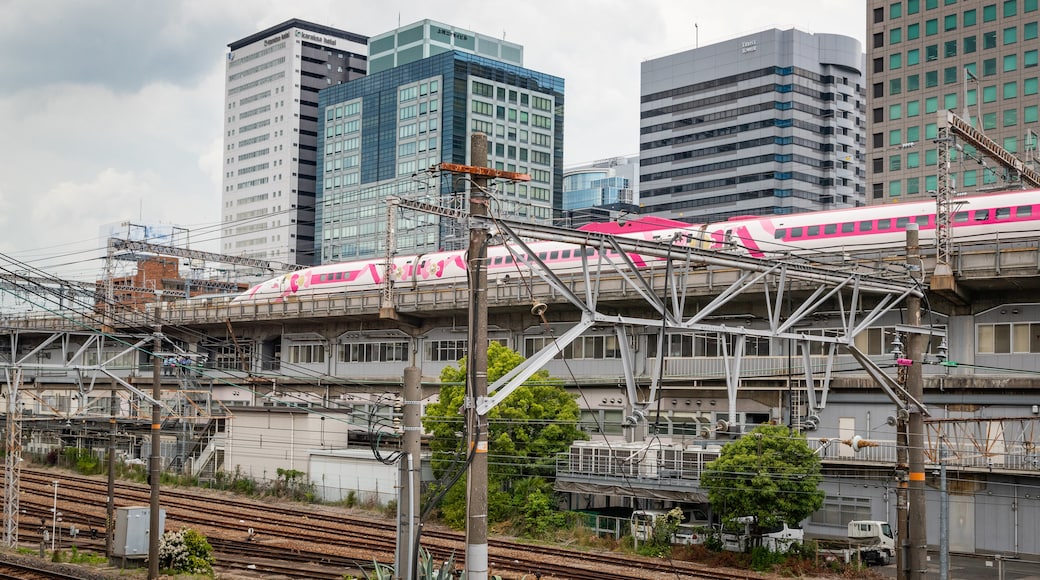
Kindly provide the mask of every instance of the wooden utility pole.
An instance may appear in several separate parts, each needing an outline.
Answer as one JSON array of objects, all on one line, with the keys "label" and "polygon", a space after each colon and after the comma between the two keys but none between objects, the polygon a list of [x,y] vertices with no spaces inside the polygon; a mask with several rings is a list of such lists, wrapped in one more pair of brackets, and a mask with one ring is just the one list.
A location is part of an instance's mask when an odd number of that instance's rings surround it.
[{"label": "wooden utility pole", "polygon": [[[470,291],[470,308],[468,328],[466,419],[470,453],[472,457],[467,480],[467,523],[465,568],[467,580],[488,580],[488,552],[487,523],[488,501],[487,418],[477,412],[477,403],[487,397],[488,377],[487,349],[488,345],[487,318],[487,273],[486,264],[488,233],[486,225],[470,222],[467,260]],[[471,216],[488,216],[487,176],[473,175],[470,189],[469,210]],[[471,136],[470,166],[483,168],[487,166],[487,135],[478,132]]]},{"label": "wooden utility pole", "polygon": [[[465,567],[467,580],[488,580],[487,510],[488,506],[487,417],[477,412],[478,405],[487,399],[488,380],[487,373],[487,353],[488,343],[487,320],[487,246],[489,238],[488,226],[481,220],[470,220],[467,259],[468,280],[470,289],[465,410],[468,439],[467,456],[473,455],[468,469],[467,488],[467,521]],[[493,178],[515,181],[530,181],[530,175],[487,168],[488,143],[486,134],[474,133],[471,137],[470,166],[441,162],[437,169],[452,173],[468,174],[470,178],[469,217],[489,217],[488,181]],[[449,215],[445,210],[432,207],[423,211],[433,210],[440,215]]]},{"label": "wooden utility pole", "polygon": [[149,466],[150,505],[148,565],[148,580],[156,580],[159,576],[159,539],[162,532],[159,528],[160,517],[159,484],[160,480],[161,444],[161,367],[162,363],[161,348],[162,301],[160,296],[155,305],[155,325],[153,347],[153,364],[152,395],[153,399],[151,425],[151,450]]}]

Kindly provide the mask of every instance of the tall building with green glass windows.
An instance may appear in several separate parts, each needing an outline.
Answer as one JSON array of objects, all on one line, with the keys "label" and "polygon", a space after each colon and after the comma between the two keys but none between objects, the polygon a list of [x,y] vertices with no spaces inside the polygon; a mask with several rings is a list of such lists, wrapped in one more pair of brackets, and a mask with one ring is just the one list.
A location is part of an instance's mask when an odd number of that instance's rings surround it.
[{"label": "tall building with green glass windows", "polygon": [[[868,204],[929,197],[937,188],[937,148],[938,112],[954,111],[1025,162],[1036,158],[1038,125],[1038,79],[1040,75],[1038,64],[1038,23],[1040,16],[1037,0],[872,0],[868,3],[869,163]],[[950,173],[955,193],[973,193],[1018,187],[994,162],[984,164],[973,148],[964,143],[960,149],[950,149]]]},{"label": "tall building with green glass windows", "polygon": [[[470,134],[481,131],[489,136],[489,167],[531,175],[531,182],[495,185],[491,212],[503,217],[549,223],[562,207],[564,82],[561,78],[523,68],[515,59],[522,58],[522,47],[427,20],[370,39],[370,75],[322,91],[319,95],[318,194],[315,243],[321,263],[383,257],[387,225],[386,197],[394,195],[465,209],[464,180],[452,175],[433,176],[425,170],[442,162],[469,164]],[[455,219],[404,211],[395,216],[398,253],[419,253],[465,247],[469,236]],[[513,62],[497,60],[504,55]]]}]

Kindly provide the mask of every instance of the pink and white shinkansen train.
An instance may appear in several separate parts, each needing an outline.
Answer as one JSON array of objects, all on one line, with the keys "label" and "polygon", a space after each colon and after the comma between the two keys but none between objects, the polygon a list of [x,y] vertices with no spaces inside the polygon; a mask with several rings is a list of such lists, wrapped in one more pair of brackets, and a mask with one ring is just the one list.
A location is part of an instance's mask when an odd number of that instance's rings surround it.
[{"label": "pink and white shinkansen train", "polygon": [[[614,223],[589,224],[582,230],[642,239],[666,241],[674,239],[675,243],[763,258],[821,252],[901,248],[905,241],[905,230],[909,223],[918,223],[922,247],[933,242],[935,229],[935,201],[925,201],[783,215],[741,217],[718,223],[693,224],[652,217],[643,218],[621,225]],[[1040,189],[987,195],[955,197],[950,236],[955,243],[1040,236]],[[256,285],[232,301],[236,303],[271,302],[382,286],[385,268],[383,258],[317,266],[289,273]],[[430,282],[464,281],[466,274],[465,250],[396,257],[392,270],[395,285],[403,287]],[[560,273],[580,271],[582,247],[556,242],[536,242],[528,245],[550,268]],[[488,248],[488,276],[493,280],[517,273],[517,268],[527,268],[514,262],[518,249],[509,250],[503,245]],[[629,254],[636,267],[643,267],[661,259]],[[585,252],[591,256],[593,249],[586,247]]]}]

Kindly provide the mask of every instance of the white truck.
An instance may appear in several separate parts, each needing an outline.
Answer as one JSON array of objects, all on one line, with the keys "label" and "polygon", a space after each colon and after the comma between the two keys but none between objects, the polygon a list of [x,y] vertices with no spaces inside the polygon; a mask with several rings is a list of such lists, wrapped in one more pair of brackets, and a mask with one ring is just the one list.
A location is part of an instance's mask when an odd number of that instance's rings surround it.
[{"label": "white truck", "polygon": [[[679,508],[682,514],[681,520],[671,536],[671,543],[676,544],[691,545],[704,543],[711,529],[711,523],[706,513],[698,508]],[[637,510],[632,513],[631,520],[631,530],[636,543],[645,542],[652,538],[656,526],[668,516],[671,510]]]},{"label": "white truck", "polygon": [[[760,529],[759,544],[772,552],[782,552],[788,550],[792,545],[801,543],[804,538],[804,530],[799,527],[792,528],[785,522],[772,527],[764,527]],[[743,530],[732,528],[724,529],[721,536],[723,550],[738,552],[745,552],[749,547],[750,543],[756,539],[752,534],[752,527],[757,520],[753,515],[735,518],[736,523],[743,526]]]},{"label": "white truck", "polygon": [[821,548],[821,553],[841,558],[846,563],[859,561],[869,565],[888,565],[895,556],[895,537],[892,533],[892,528],[888,523],[875,520],[853,520],[849,525],[849,536],[836,547],[833,543],[831,548]]}]

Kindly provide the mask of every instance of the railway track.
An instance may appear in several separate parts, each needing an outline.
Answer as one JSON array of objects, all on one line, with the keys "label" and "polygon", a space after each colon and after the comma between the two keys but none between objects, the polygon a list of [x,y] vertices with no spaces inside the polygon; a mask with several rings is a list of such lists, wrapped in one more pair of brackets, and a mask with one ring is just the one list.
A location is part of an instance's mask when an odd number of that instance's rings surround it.
[{"label": "railway track", "polygon": [[[371,569],[374,561],[392,565],[396,540],[396,525],[386,520],[348,510],[298,504],[273,504],[199,490],[186,491],[175,488],[163,488],[160,495],[168,529],[192,527],[206,535],[215,550],[217,566],[268,572],[284,578],[341,579],[345,573],[361,575],[361,569]],[[497,538],[489,540],[489,572],[510,579],[530,578],[584,580],[611,578],[697,580],[723,580],[762,578],[753,572],[713,569],[696,563],[600,552],[573,551],[550,545],[533,545]],[[24,469],[21,476],[21,506],[20,534],[36,539],[50,519],[54,498],[53,481],[59,480],[58,511],[62,513],[64,527],[74,523],[82,532],[75,542],[80,546],[96,542],[103,551],[108,484],[100,479]],[[422,544],[436,560],[461,559],[464,552],[464,535],[453,531],[430,529],[424,531]],[[116,507],[149,505],[149,488],[140,484],[117,482],[114,502]],[[97,532],[97,539],[91,538],[90,530]]]}]

